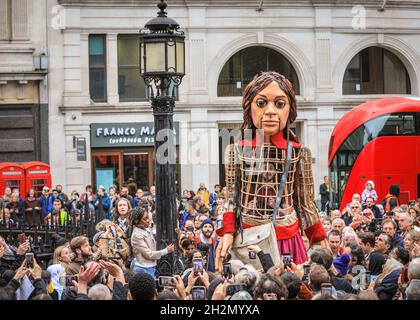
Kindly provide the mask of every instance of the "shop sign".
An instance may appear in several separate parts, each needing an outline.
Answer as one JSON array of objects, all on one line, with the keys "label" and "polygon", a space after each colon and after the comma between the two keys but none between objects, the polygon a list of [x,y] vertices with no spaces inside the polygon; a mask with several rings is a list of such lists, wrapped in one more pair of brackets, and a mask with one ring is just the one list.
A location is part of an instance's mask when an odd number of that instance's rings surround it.
[{"label": "shop sign", "polygon": [[[154,122],[141,122],[139,123],[92,123],[90,127],[91,131],[91,148],[117,147],[131,147],[150,146],[154,146]],[[179,122],[174,122],[174,136],[176,145],[179,145]]]}]

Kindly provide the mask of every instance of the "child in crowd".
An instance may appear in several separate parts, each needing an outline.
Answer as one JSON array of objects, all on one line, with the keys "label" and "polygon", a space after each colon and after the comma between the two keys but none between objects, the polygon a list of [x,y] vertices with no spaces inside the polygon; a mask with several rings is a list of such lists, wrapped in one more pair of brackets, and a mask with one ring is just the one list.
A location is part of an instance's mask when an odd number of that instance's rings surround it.
[{"label": "child in crowd", "polygon": [[366,182],[364,192],[363,190],[362,197],[362,205],[365,205],[366,199],[369,196],[373,198],[375,202],[377,201],[378,197],[378,196],[374,188],[375,188],[374,182],[371,180],[370,180]]}]

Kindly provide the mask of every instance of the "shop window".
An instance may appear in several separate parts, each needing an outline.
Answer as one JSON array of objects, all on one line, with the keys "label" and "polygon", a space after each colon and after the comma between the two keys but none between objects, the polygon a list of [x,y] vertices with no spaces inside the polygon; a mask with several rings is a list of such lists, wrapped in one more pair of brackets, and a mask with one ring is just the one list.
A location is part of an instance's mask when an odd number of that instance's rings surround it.
[{"label": "shop window", "polygon": [[408,73],[404,65],[398,57],[387,49],[376,47],[370,47],[361,51],[351,60],[346,69],[343,81],[343,94],[411,94],[411,85]]},{"label": "shop window", "polygon": [[89,35],[89,73],[90,95],[91,99],[96,102],[106,102],[107,98],[106,85],[106,56],[105,35]]},{"label": "shop window", "polygon": [[289,61],[280,53],[270,48],[259,46],[255,46],[246,48],[234,54],[225,64],[219,76],[218,83],[218,97],[229,96],[241,96],[243,90],[249,82],[253,79],[255,75],[262,71],[275,71],[280,73],[290,80],[296,93],[299,94],[299,83],[296,71]]},{"label": "shop window", "polygon": [[109,189],[109,187],[115,185],[117,188],[117,190],[120,190],[120,175],[119,154],[93,154],[93,163],[95,182],[95,189],[96,191],[100,185],[104,186],[107,192]]}]

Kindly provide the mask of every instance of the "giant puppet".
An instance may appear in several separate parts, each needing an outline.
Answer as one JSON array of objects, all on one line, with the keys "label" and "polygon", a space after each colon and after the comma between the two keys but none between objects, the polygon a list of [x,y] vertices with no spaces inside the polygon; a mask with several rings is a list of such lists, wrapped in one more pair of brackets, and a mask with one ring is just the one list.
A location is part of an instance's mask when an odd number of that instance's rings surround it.
[{"label": "giant puppet", "polygon": [[324,244],[326,235],[320,220],[314,201],[314,191],[310,150],[301,145],[291,130],[290,125],[295,121],[297,114],[295,93],[289,80],[275,72],[261,72],[251,81],[243,92],[243,121],[241,138],[227,148],[226,166],[227,186],[232,189],[232,206],[223,215],[223,225],[217,231],[221,241],[217,268],[221,270],[221,261],[231,252],[238,237],[242,237],[242,242],[252,244],[245,238],[255,236],[252,230],[261,225],[271,223],[274,227],[276,240],[270,251],[279,256],[285,253],[290,253],[294,262],[300,264],[308,260],[302,237],[305,233],[311,245]]}]

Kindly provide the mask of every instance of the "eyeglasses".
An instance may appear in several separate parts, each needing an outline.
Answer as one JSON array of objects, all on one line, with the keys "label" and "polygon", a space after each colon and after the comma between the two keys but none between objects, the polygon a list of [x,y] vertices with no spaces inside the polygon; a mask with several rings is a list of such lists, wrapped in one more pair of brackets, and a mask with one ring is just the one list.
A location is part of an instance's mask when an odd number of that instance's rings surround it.
[{"label": "eyeglasses", "polygon": [[351,209],[358,209],[360,207],[351,207]]}]

